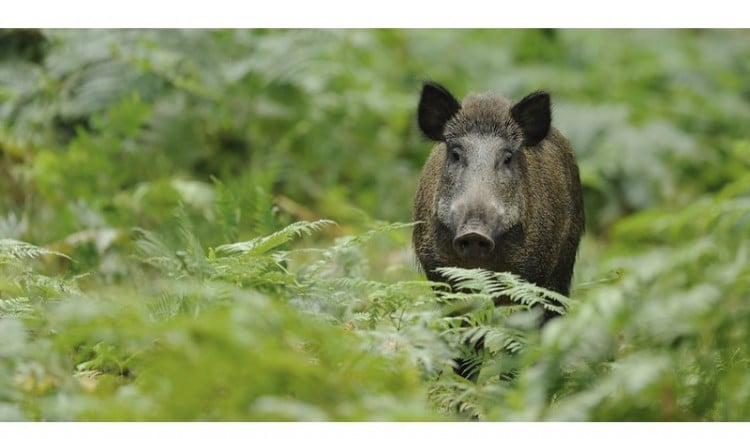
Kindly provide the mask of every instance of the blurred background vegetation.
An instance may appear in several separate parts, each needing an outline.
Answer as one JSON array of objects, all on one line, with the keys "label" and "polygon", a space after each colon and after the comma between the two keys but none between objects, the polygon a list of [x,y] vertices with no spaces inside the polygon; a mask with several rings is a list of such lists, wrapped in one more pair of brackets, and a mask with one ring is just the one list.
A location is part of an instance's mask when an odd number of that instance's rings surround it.
[{"label": "blurred background vegetation", "polygon": [[[750,415],[750,299],[750,239],[750,33],[744,30],[25,30],[0,30],[0,419],[5,420],[598,420],[746,420]],[[516,99],[536,89],[547,89],[553,97],[553,122],[570,140],[579,159],[588,227],[579,253],[569,313],[538,332],[524,323],[525,309],[494,310],[481,298],[492,294],[495,281],[535,292],[520,280],[486,281],[463,316],[473,330],[447,314],[418,271],[409,247],[411,200],[422,165],[432,145],[419,134],[414,115],[422,79],[441,81],[458,96],[491,89]],[[488,339],[478,382],[464,382],[449,371],[465,339]]]}]

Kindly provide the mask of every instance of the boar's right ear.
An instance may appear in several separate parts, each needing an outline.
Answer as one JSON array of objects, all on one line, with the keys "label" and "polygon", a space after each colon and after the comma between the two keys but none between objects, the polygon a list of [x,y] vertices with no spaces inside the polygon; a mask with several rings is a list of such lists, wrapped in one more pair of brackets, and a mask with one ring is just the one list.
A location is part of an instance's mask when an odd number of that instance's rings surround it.
[{"label": "boar's right ear", "polygon": [[460,103],[442,86],[433,82],[425,82],[423,86],[418,108],[418,121],[420,129],[429,139],[437,141],[444,140],[444,130],[445,124],[460,110]]}]

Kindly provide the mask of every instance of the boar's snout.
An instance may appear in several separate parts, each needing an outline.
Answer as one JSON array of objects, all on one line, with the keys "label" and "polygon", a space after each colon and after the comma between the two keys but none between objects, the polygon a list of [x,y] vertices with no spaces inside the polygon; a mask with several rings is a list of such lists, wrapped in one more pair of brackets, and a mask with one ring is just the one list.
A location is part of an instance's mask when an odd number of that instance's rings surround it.
[{"label": "boar's snout", "polygon": [[459,234],[453,241],[453,248],[462,259],[469,260],[474,260],[485,259],[491,254],[495,247],[495,241],[482,231],[476,229],[472,229]]}]

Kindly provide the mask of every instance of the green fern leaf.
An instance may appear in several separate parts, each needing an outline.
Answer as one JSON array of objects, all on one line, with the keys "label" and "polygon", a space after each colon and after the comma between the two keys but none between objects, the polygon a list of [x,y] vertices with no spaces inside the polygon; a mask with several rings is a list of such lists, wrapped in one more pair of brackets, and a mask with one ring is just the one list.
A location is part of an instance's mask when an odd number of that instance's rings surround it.
[{"label": "green fern leaf", "polygon": [[19,261],[23,259],[33,259],[45,255],[55,255],[69,260],[73,260],[65,254],[24,242],[11,239],[0,239],[0,263],[3,263],[11,261]]},{"label": "green fern leaf", "polygon": [[294,223],[286,227],[279,231],[267,236],[259,237],[249,241],[222,245],[216,248],[216,252],[232,255],[245,254],[256,255],[262,255],[273,249],[289,242],[293,239],[305,235],[309,235],[321,229],[326,226],[336,224],[332,221],[323,219],[311,222],[303,221]]}]

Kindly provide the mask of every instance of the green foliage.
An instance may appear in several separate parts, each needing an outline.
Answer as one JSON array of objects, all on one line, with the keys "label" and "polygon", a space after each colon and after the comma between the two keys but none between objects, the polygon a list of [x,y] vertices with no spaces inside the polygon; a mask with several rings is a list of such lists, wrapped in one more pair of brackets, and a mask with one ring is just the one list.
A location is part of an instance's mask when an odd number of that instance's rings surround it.
[{"label": "green foliage", "polygon": [[[5,402],[19,415],[10,419],[169,420],[371,420],[428,418],[415,368],[401,350],[372,351],[371,335],[362,335],[291,303],[306,292],[300,287],[312,282],[306,275],[298,279],[283,267],[287,252],[276,249],[298,235],[318,229],[331,222],[321,221],[313,223],[296,223],[249,246],[247,242],[224,246],[230,256],[201,256],[204,249],[171,249],[154,234],[142,231],[139,245],[145,262],[162,270],[166,277],[152,281],[144,279],[123,284],[112,292],[89,292],[54,301],[29,301],[30,289],[24,284],[24,296],[0,301],[4,327],[3,386],[12,390]],[[11,257],[46,254],[44,249],[17,242],[3,247],[3,255]],[[198,246],[198,239],[185,227],[185,241]],[[26,272],[21,279],[33,278],[34,273]],[[59,296],[67,289],[58,287]]]},{"label": "green foliage", "polygon": [[[743,30],[96,30],[0,30],[0,315],[0,420],[550,420],[601,421],[640,420],[739,421],[750,417],[750,305],[746,298],[750,277],[750,148],[748,86],[750,46]],[[440,270],[470,294],[422,280],[409,247],[411,197],[429,146],[418,134],[413,113],[421,79],[442,81],[459,95],[492,88],[514,98],[543,87],[553,94],[555,124],[572,142],[581,168],[588,228],[579,253],[571,299],[532,285],[511,274],[445,267]],[[535,325],[543,309],[565,314],[540,329]],[[471,382],[453,372],[458,360],[476,374]],[[495,307],[505,297],[515,305]]]}]

